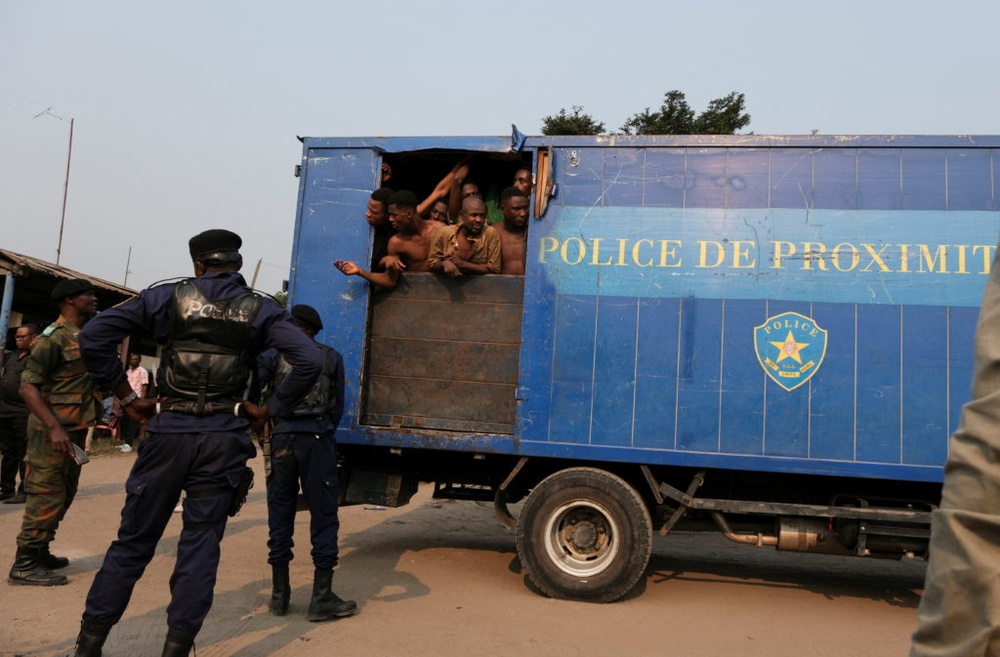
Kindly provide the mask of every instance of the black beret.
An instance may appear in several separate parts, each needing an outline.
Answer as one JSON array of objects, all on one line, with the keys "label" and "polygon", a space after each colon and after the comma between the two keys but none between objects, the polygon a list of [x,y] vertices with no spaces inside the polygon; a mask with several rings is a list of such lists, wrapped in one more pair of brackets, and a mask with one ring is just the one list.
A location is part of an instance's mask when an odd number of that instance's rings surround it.
[{"label": "black beret", "polygon": [[388,200],[388,205],[396,205],[402,207],[407,207],[416,208],[419,203],[416,195],[412,192],[406,190],[402,190],[393,193]]},{"label": "black beret", "polygon": [[84,279],[77,279],[61,280],[54,286],[50,294],[50,298],[54,301],[60,301],[65,298],[75,296],[95,289],[94,284]]},{"label": "black beret", "polygon": [[239,235],[224,229],[209,229],[189,239],[189,251],[192,258],[209,253],[229,251],[238,251],[242,245],[242,241]]},{"label": "black beret", "polygon": [[303,304],[297,304],[292,307],[291,314],[294,319],[318,331],[323,330],[323,324],[318,312],[310,306]]}]

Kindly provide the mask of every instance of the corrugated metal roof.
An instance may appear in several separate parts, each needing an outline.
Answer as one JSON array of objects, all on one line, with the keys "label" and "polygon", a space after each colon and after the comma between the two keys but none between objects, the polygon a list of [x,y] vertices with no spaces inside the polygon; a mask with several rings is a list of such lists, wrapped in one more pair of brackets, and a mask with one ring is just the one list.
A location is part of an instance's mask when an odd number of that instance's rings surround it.
[{"label": "corrugated metal roof", "polygon": [[124,297],[130,297],[135,295],[136,291],[121,285],[43,260],[0,248],[0,274],[6,274],[9,270],[17,277],[25,276],[32,272],[36,272],[50,276],[56,279],[66,279],[81,278],[93,283],[97,289],[113,292]]},{"label": "corrugated metal roof", "polygon": [[[76,278],[85,279],[93,284],[98,298],[98,305],[101,310],[114,306],[136,295],[134,290],[66,267],[11,251],[0,249],[0,289],[6,291],[8,271],[12,276],[11,316],[0,310],[0,345],[5,347],[10,344],[9,325],[13,319],[15,327],[24,322],[34,322],[44,327],[58,316],[58,304],[50,299],[50,294],[55,284],[62,280]],[[145,347],[141,353],[155,353],[155,347]]]}]

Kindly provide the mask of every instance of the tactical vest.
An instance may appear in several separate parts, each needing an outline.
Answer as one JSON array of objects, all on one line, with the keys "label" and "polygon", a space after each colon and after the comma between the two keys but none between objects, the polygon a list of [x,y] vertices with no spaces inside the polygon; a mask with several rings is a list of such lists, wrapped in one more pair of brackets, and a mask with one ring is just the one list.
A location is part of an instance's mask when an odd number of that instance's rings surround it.
[{"label": "tactical vest", "polygon": [[[296,405],[286,417],[323,417],[327,415],[331,391],[330,379],[327,367],[329,347],[318,343],[314,343],[321,350],[323,362],[321,374],[305,397]],[[292,368],[283,357],[279,354],[271,387],[273,391],[277,389],[288,375],[292,372]]]},{"label": "tactical vest", "polygon": [[203,408],[206,402],[237,399],[245,396],[252,372],[252,362],[248,354],[251,326],[264,300],[254,292],[247,292],[225,300],[213,300],[206,297],[190,278],[176,285],[173,295],[174,314],[168,337],[165,361],[165,389],[160,392],[170,398],[197,401],[198,408]]}]

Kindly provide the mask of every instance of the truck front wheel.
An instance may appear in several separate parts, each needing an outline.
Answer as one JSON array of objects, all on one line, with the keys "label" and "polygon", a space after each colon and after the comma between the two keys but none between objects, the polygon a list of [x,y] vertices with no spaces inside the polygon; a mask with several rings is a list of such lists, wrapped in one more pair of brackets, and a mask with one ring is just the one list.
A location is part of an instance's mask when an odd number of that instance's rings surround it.
[{"label": "truck front wheel", "polygon": [[529,579],[540,591],[553,598],[605,603],[613,601],[628,593],[645,573],[652,549],[652,524],[648,510],[639,494],[621,478],[602,470],[591,468],[572,468],[552,474],[535,487],[526,499],[518,519],[516,536],[518,555]]}]

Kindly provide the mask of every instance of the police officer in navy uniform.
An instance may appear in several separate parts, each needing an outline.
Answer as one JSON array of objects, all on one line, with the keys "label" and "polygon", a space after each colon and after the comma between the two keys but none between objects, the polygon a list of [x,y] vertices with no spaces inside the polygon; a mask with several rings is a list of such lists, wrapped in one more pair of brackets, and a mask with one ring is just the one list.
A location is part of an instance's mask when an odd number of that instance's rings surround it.
[{"label": "police officer in navy uniform", "polygon": [[[272,567],[273,585],[270,612],[280,617],[287,613],[290,596],[289,563],[293,558],[293,531],[300,482],[310,515],[311,555],[314,567],[313,590],[307,616],[309,621],[323,621],[352,615],[357,612],[357,603],[340,599],[331,589],[333,569],[338,564],[338,482],[335,431],[341,419],[344,405],[344,374],[342,358],[336,350],[315,341],[315,346],[323,356],[323,371],[310,392],[290,413],[275,417],[271,434],[271,468],[267,484],[268,519],[269,523],[268,560]],[[268,351],[261,355],[259,362],[262,385],[278,386],[292,372],[288,362],[276,352]],[[318,312],[308,305],[294,305],[290,311],[294,321],[305,334],[313,338],[324,327]]]},{"label": "police officer in navy uniform", "polygon": [[[319,351],[275,302],[251,291],[241,275],[240,236],[227,230],[213,229],[193,237],[188,243],[196,278],[146,288],[138,296],[95,317],[81,335],[82,358],[97,386],[112,391],[131,418],[146,422],[147,434],[125,486],[127,494],[117,539],[110,546],[88,594],[75,656],[99,656],[111,626],[119,621],[183,491],[186,495],[175,567],[170,579],[171,601],[167,608],[168,629],[163,657],[187,656],[211,606],[225,522],[246,495],[246,461],[257,453],[248,430],[251,421],[262,423],[286,414],[311,389],[323,366]],[[140,400],[129,385],[118,356],[119,342],[133,335],[150,335],[165,346],[158,374],[159,399]],[[293,368],[264,407],[244,400],[258,354],[273,346]]]}]

